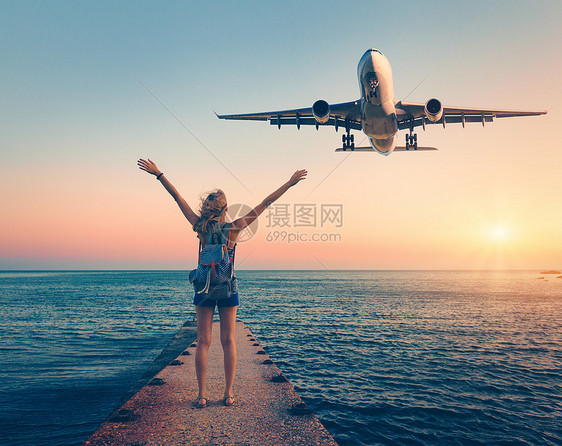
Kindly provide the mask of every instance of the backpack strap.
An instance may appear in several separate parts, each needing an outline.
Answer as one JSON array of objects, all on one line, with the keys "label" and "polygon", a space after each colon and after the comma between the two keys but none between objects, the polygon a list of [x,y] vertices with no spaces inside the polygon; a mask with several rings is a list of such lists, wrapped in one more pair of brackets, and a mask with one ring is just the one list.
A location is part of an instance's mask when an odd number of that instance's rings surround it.
[{"label": "backpack strap", "polygon": [[234,270],[234,266],[236,250],[236,243],[233,248],[233,255],[231,265],[231,277],[233,274]]},{"label": "backpack strap", "polygon": [[225,244],[230,238],[229,233],[230,223],[226,223],[222,225],[215,224],[208,228],[207,233],[205,236],[205,244],[211,243],[212,244]]},{"label": "backpack strap", "polygon": [[205,236],[205,244],[213,244],[214,240],[212,239],[214,238],[213,235],[212,227],[210,227],[207,229],[207,233]]},{"label": "backpack strap", "polygon": [[[226,245],[227,250],[229,249],[230,235],[230,229],[231,223],[225,223],[218,232],[213,232],[211,227],[208,229],[207,234],[202,234],[205,239],[205,245],[212,243],[218,239],[218,244],[222,244]],[[198,259],[198,263],[200,263],[200,256],[202,248],[202,241],[200,237],[199,238]]]},{"label": "backpack strap", "polygon": [[223,238],[225,239],[224,244],[226,244],[228,249],[228,245],[230,241],[230,234],[229,230],[230,230],[231,223],[226,223],[222,226],[221,231],[221,244]]},{"label": "backpack strap", "polygon": [[231,248],[230,249],[229,245],[231,239],[230,234],[230,229],[231,223],[225,223],[223,226],[222,231],[222,235],[226,234],[226,239],[224,243],[226,245],[227,251],[227,255],[229,250],[232,249],[233,253],[231,264],[231,278],[234,272],[234,265],[236,249],[236,244]]}]

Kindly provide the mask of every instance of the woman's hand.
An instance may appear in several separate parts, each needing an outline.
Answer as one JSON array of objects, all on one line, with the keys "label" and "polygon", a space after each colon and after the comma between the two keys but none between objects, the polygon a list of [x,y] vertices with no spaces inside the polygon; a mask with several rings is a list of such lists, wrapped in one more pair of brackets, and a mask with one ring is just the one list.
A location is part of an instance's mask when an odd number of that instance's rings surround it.
[{"label": "woman's hand", "polygon": [[305,179],[307,174],[306,168],[302,170],[297,170],[292,176],[288,182],[289,186],[291,187],[295,185],[300,181]]},{"label": "woman's hand", "polygon": [[160,174],[161,172],[157,167],[155,163],[150,160],[138,159],[137,163],[140,169],[145,171],[151,174],[156,176]]}]

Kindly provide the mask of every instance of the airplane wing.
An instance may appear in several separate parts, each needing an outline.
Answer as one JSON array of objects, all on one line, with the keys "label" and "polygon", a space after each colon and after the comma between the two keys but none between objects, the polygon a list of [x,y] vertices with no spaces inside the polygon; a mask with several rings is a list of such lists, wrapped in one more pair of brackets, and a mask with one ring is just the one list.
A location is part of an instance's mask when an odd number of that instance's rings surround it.
[{"label": "airplane wing", "polygon": [[404,102],[399,101],[396,105],[396,109],[399,129],[411,129],[428,124],[441,124],[444,126],[448,123],[462,123],[463,127],[466,122],[479,122],[483,125],[487,122],[492,122],[494,118],[512,117],[521,116],[533,116],[546,114],[546,111],[521,111],[494,109],[482,109],[458,107],[451,107],[443,106],[443,115],[441,119],[435,123],[426,118],[424,110],[426,105],[422,103]]},{"label": "airplane wing", "polygon": [[356,101],[330,105],[330,117],[326,123],[318,123],[314,117],[312,107],[297,109],[257,113],[222,115],[217,115],[218,119],[269,121],[271,125],[277,125],[279,129],[283,125],[296,125],[299,130],[301,125],[315,125],[317,129],[320,126],[334,126],[337,130],[339,127],[349,129],[361,130],[361,111],[360,100]]}]

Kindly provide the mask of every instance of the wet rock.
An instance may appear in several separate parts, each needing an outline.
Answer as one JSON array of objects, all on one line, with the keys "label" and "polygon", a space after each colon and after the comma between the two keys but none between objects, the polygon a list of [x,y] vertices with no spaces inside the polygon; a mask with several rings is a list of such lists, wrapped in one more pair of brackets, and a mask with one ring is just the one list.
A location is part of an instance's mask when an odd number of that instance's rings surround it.
[{"label": "wet rock", "polygon": [[151,386],[161,385],[165,384],[165,381],[161,378],[154,378],[150,381],[149,381],[148,385]]},{"label": "wet rock", "polygon": [[271,377],[271,381],[274,382],[279,383],[288,382],[288,379],[282,374]]},{"label": "wet rock", "polygon": [[273,364],[273,361],[271,359],[267,359],[263,361],[262,364],[266,364],[268,365]]},{"label": "wet rock", "polygon": [[176,359],[172,361],[168,364],[171,366],[176,366],[181,365],[184,363],[181,361]]},{"label": "wet rock", "polygon": [[295,403],[297,404],[293,404],[289,411],[290,415],[308,415],[312,414],[312,412],[305,403]]},{"label": "wet rock", "polygon": [[108,420],[109,422],[116,423],[124,423],[132,421],[138,418],[138,417],[134,412],[133,410],[127,409],[121,409],[116,413],[111,416]]}]

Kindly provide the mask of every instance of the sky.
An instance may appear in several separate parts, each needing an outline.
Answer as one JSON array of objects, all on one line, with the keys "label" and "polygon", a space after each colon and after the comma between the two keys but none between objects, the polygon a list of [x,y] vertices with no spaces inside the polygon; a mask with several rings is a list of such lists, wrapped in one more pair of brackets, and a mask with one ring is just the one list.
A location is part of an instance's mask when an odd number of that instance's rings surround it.
[{"label": "sky", "polygon": [[[242,205],[253,207],[287,180],[296,169],[307,168],[309,177],[287,192],[237,245],[237,268],[241,269],[562,269],[562,209],[560,204],[562,155],[559,126],[561,121],[562,35],[559,24],[562,3],[555,1],[387,2],[287,1],[280,3],[252,1],[130,1],[0,1],[0,6],[0,206],[0,269],[194,269],[198,240],[179,208],[155,178],[136,168],[137,158],[151,158],[195,210],[203,193],[218,187],[225,191],[232,213]],[[361,55],[372,46],[384,52],[392,65],[396,99],[423,102],[436,96],[444,105],[548,111],[547,116],[496,120],[490,124],[434,126],[417,132],[419,143],[440,148],[435,152],[379,154],[333,152],[342,139],[332,128],[284,127],[280,130],[263,122],[222,121],[214,115],[307,107],[320,98],[334,104],[359,99],[356,69]],[[356,143],[364,143],[362,132],[355,132]]]}]

